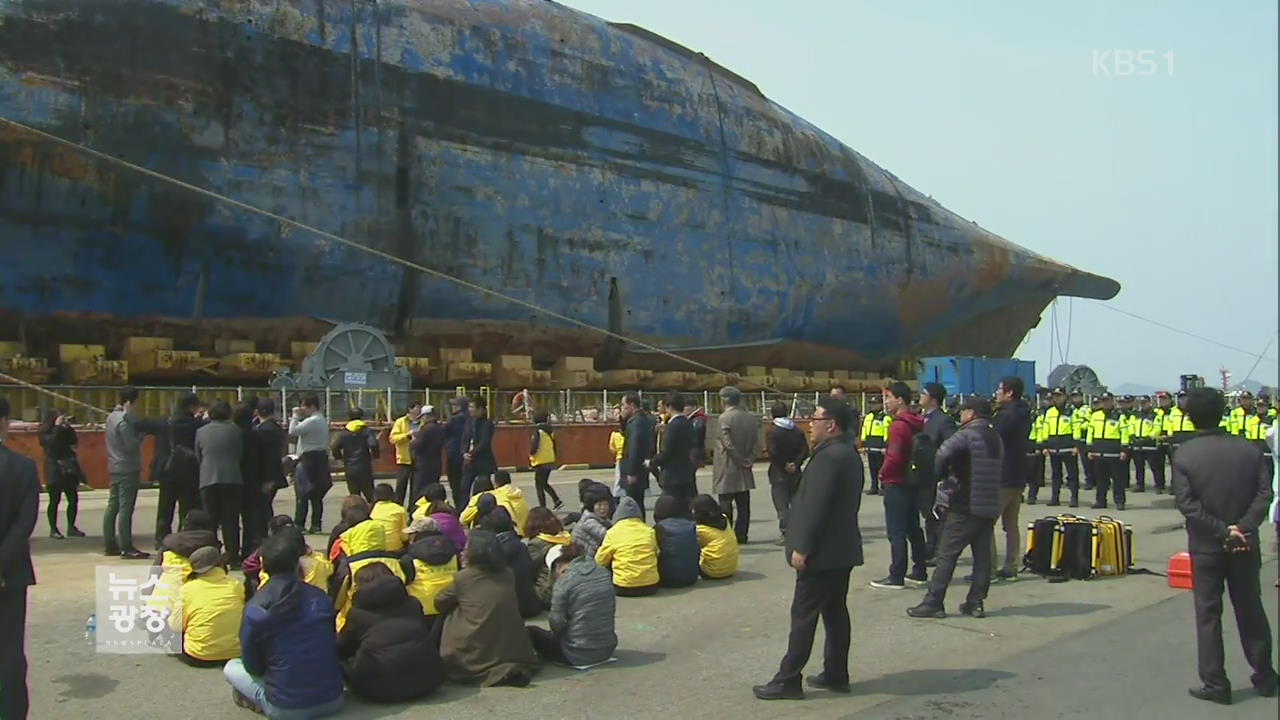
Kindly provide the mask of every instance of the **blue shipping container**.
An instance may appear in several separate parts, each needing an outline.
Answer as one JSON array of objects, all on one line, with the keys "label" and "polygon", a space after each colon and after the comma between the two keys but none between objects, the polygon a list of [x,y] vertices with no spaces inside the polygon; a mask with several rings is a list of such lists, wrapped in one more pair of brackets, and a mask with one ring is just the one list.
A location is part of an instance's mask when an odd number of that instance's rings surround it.
[{"label": "blue shipping container", "polygon": [[924,358],[918,361],[918,378],[921,384],[936,382],[942,384],[950,395],[969,395],[976,394],[992,396],[1002,377],[1016,376],[1022,379],[1025,387],[1024,396],[1032,396],[1035,388],[1035,362],[1009,358],[1000,358],[948,356]]}]

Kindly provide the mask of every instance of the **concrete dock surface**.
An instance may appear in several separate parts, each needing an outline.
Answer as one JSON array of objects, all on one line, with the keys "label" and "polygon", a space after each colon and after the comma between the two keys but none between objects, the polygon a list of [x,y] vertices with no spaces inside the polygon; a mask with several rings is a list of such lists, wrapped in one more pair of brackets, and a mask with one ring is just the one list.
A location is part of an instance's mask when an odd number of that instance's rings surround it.
[{"label": "concrete dock surface", "polygon": [[[763,464],[752,497],[751,543],[744,547],[738,577],[618,602],[618,663],[584,672],[547,665],[527,689],[446,686],[432,699],[403,706],[371,706],[349,695],[345,718],[411,718],[438,712],[453,716],[527,718],[674,718],[712,715],[742,719],[779,717],[920,719],[929,718],[1275,718],[1278,704],[1253,694],[1229,609],[1224,616],[1228,665],[1237,703],[1228,709],[1188,698],[1186,688],[1197,684],[1191,593],[1169,588],[1164,576],[1140,575],[1052,584],[1034,576],[993,584],[982,620],[957,615],[969,561],[964,557],[947,599],[947,620],[914,620],[904,610],[922,599],[923,589],[877,590],[867,584],[886,575],[889,556],[880,497],[864,495],[860,519],[867,565],[854,570],[849,601],[853,624],[850,696],[810,690],[806,701],[765,703],[752,698],[751,686],[771,678],[785,649],[794,572],[785,564]],[[82,492],[79,525],[88,539],[48,539],[43,503],[33,543],[38,582],[29,595],[28,650],[33,718],[197,718],[204,720],[252,717],[233,705],[221,671],[192,669],[165,655],[96,655],[84,639],[85,620],[94,609],[94,566],[134,564],[101,556],[101,521],[106,491]],[[1168,556],[1185,548],[1186,538],[1171,495],[1131,494],[1126,512],[1104,511],[1134,527],[1137,565],[1163,574]],[[1264,530],[1264,593],[1273,630],[1278,627],[1275,552],[1270,531]],[[134,523],[136,543],[151,550],[157,491],[141,491]],[[569,507],[575,504],[577,480],[585,476],[611,484],[613,471],[564,471],[551,477]],[[1093,517],[1101,511],[1048,507],[1022,505],[1021,525],[1057,510]],[[344,490],[336,486],[326,500],[325,531],[336,522]],[[276,512],[293,514],[291,489],[277,497]],[[531,474],[518,474],[514,480],[536,504]],[[821,629],[807,672],[820,671]],[[699,474],[699,489],[707,491],[711,482],[709,470]]]}]

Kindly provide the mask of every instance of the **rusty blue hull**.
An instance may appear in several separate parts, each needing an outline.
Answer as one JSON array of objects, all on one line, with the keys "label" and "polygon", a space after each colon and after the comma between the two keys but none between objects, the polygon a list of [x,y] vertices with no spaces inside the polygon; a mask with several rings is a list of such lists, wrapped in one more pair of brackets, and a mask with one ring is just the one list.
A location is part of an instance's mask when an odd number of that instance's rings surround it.
[{"label": "rusty blue hull", "polygon": [[[616,24],[542,0],[0,0],[0,115],[548,309],[727,368],[746,363],[820,369],[890,367],[898,358],[931,354],[1008,356],[1056,295],[1112,298],[1118,284],[1027,251],[950,212],[837,140],[767,99],[753,84],[696,53],[634,26]],[[0,125],[0,331],[46,342],[108,342],[125,332],[166,333],[197,344],[217,335],[283,342],[337,319],[383,326],[410,353],[432,345],[466,343],[481,353],[530,352],[543,362],[565,354],[592,354],[608,365],[663,367],[660,358],[351,248],[344,247]]]}]

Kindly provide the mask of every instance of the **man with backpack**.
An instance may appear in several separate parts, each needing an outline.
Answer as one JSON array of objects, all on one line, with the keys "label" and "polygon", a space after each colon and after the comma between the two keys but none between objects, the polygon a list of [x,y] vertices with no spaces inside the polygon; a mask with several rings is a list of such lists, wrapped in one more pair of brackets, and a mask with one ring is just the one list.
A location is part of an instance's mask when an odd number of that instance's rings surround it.
[{"label": "man with backpack", "polygon": [[959,556],[965,548],[973,546],[974,572],[967,600],[960,607],[960,613],[978,618],[985,617],[983,605],[991,580],[993,561],[993,528],[998,515],[1002,473],[1003,445],[998,433],[992,425],[990,400],[974,395],[962,404],[960,429],[937,450],[934,471],[939,478],[951,474],[939,486],[935,504],[947,513],[938,550],[937,563],[927,595],[921,604],[906,611],[909,616],[917,618],[945,618],[944,599]]},{"label": "man with backpack", "polygon": [[[886,529],[891,546],[892,557],[888,577],[870,583],[872,588],[901,590],[909,583],[915,587],[922,587],[927,581],[925,538],[920,525],[918,503],[919,487],[927,483],[926,473],[913,473],[913,465],[925,467],[914,461],[916,452],[931,454],[935,446],[922,431],[926,425],[922,417],[908,411],[912,390],[901,381],[892,383],[883,393],[885,412],[894,419],[890,425],[885,460],[880,471],[880,481],[884,502]],[[907,574],[908,545],[912,564],[912,572]]]}]

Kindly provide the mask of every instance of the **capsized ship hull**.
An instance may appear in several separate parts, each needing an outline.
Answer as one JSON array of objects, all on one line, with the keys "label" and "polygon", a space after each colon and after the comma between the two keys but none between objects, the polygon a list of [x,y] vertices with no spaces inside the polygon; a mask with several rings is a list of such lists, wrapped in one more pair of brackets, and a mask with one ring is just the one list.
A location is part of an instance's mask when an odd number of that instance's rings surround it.
[{"label": "capsized ship hull", "polygon": [[[1112,298],[1120,286],[1019,247],[954,214],[825,133],[768,100],[754,85],[696,53],[633,26],[615,24],[542,0],[0,0],[0,115],[551,310],[727,369],[746,363],[811,369],[888,367],[901,357],[933,354],[1008,355],[1056,295]],[[220,335],[278,343],[320,337],[328,321],[360,321],[385,327],[410,355],[432,345],[471,346],[480,354],[527,352],[546,362],[563,355],[596,355],[604,365],[671,367],[672,361],[173,186],[0,124],[0,333],[21,333],[31,343],[116,342],[125,334],[166,334],[196,344]]]}]

